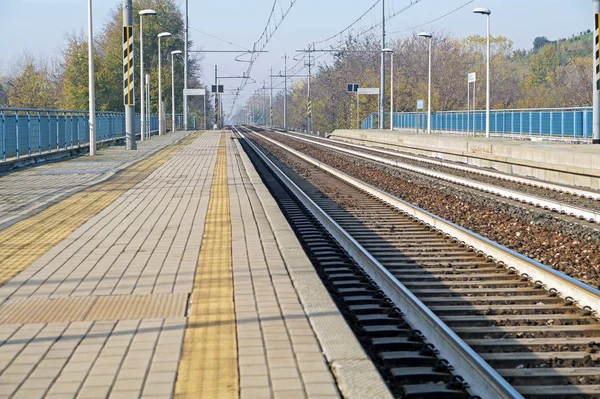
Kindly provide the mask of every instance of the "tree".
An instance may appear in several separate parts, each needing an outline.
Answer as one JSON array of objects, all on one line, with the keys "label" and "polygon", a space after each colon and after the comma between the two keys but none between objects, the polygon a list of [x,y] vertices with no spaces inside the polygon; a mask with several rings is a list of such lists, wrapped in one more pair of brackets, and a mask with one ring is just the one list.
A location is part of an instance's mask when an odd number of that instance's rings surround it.
[{"label": "tree", "polygon": [[81,110],[88,108],[89,98],[88,81],[89,77],[88,64],[88,45],[81,35],[72,34],[68,39],[68,43],[63,55],[62,88],[60,105],[63,109],[74,110]]},{"label": "tree", "polygon": [[25,54],[21,58],[16,65],[17,72],[8,84],[7,96],[9,107],[18,108],[35,108],[48,109],[55,108],[58,104],[58,84],[53,73],[46,60],[37,60],[32,56]]},{"label": "tree", "polygon": [[536,37],[534,40],[533,44],[533,48],[532,52],[537,54],[543,47],[550,43],[550,41],[544,36],[540,36],[542,37]]}]

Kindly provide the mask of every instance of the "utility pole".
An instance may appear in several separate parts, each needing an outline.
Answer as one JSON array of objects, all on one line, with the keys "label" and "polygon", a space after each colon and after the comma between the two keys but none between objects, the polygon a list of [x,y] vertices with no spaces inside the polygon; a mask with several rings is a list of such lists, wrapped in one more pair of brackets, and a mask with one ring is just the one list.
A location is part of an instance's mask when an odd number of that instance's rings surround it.
[{"label": "utility pole", "polygon": [[126,120],[125,128],[126,136],[126,146],[127,150],[136,150],[136,144],[134,118],[135,105],[134,76],[134,51],[133,28],[133,13],[132,0],[123,0],[123,53],[124,57],[123,66],[125,118]]},{"label": "utility pole", "polygon": [[594,43],[594,72],[593,105],[593,137],[592,144],[600,144],[600,57],[599,39],[600,33],[600,0],[593,0],[593,8],[595,19],[595,29],[594,34],[595,38]]},{"label": "utility pole", "polygon": [[[312,65],[311,52],[311,48],[309,45],[308,54],[308,72],[307,95],[307,132],[310,133],[312,132],[312,112],[311,89],[311,69]],[[313,48],[314,50],[314,43]]]},{"label": "utility pole", "polygon": [[[220,113],[219,108],[219,100],[218,89],[215,95],[215,128],[218,129],[219,127],[219,117]],[[216,64],[215,66],[215,85],[219,84],[218,83],[218,68]]]},{"label": "utility pole", "polygon": [[262,114],[263,126],[266,125],[266,83],[267,82],[263,81],[263,87],[262,110]]},{"label": "utility pole", "polygon": [[383,129],[384,127],[385,96],[385,43],[386,33],[385,22],[386,18],[385,11],[385,0],[382,0],[382,32],[381,55],[381,70],[380,93],[380,98],[379,121],[379,129]]},{"label": "utility pole", "polygon": [[[184,90],[188,90],[188,45],[189,23],[189,0],[186,0],[185,11],[185,32],[184,55]],[[188,96],[184,94],[183,110],[184,126],[184,130],[187,131],[188,129]]]},{"label": "utility pole", "polygon": [[96,150],[96,128],[95,105],[95,93],[94,70],[94,58],[92,12],[92,0],[88,0],[88,49],[89,87],[89,155],[94,157]]},{"label": "utility pole", "polygon": [[273,101],[272,103],[273,97],[273,72],[271,67],[270,70],[270,77],[271,81],[270,88],[270,127],[273,127]]},{"label": "utility pole", "polygon": [[284,130],[287,130],[287,54],[285,54],[284,57],[284,127],[283,125]]}]

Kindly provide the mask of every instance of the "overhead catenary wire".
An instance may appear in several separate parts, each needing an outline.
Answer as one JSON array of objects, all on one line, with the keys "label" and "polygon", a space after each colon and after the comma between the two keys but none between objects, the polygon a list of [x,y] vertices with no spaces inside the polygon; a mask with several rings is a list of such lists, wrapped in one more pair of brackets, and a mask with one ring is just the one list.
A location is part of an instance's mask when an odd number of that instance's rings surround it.
[{"label": "overhead catenary wire", "polygon": [[250,52],[251,50],[243,46],[241,46],[225,39],[216,36],[203,31],[192,27],[189,27],[189,28],[202,34],[215,39],[239,48]]},{"label": "overhead catenary wire", "polygon": [[[255,61],[267,45],[279,27],[283,22],[291,10],[298,0],[289,0],[289,5],[285,9],[283,5],[283,0],[274,0],[267,22],[258,40],[254,43],[247,70],[245,75],[247,78],[243,79],[239,87],[240,93],[246,86]],[[231,115],[239,97],[239,92],[233,100],[230,111]],[[278,1],[280,4],[280,17],[274,19],[275,15],[275,11]]]},{"label": "overhead catenary wire", "polygon": [[460,10],[470,4],[474,2],[474,0],[470,0],[460,6],[441,16],[434,19],[413,27],[397,31],[388,32],[388,34],[396,34],[414,30],[438,21]]}]

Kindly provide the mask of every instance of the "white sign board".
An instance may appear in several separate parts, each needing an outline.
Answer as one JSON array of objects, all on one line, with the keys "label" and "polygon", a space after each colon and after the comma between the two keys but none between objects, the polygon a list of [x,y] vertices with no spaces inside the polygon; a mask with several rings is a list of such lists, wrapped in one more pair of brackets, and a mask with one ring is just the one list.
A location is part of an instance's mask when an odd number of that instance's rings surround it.
[{"label": "white sign board", "polygon": [[417,109],[420,110],[424,109],[424,100],[418,100],[417,103]]},{"label": "white sign board", "polygon": [[202,96],[206,95],[206,89],[184,89],[184,95],[189,96]]},{"label": "white sign board", "polygon": [[358,90],[358,94],[367,95],[378,95],[379,93],[379,88],[359,88]]},{"label": "white sign board", "polygon": [[476,82],[476,73],[469,73],[468,76],[468,83],[472,83]]}]

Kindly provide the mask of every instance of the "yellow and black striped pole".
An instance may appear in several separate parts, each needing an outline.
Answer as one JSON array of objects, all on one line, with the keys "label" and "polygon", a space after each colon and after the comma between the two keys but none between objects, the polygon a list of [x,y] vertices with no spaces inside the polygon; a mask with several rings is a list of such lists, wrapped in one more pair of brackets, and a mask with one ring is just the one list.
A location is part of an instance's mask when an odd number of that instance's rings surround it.
[{"label": "yellow and black striped pole", "polygon": [[134,61],[133,24],[133,13],[132,0],[123,0],[123,80],[125,115],[125,125],[126,147],[129,150],[136,150],[134,115],[135,109],[134,76]]},{"label": "yellow and black striped pole", "polygon": [[600,36],[600,0],[593,0],[595,30],[594,31],[594,71],[593,94],[593,116],[592,139],[592,144],[600,144]]}]

